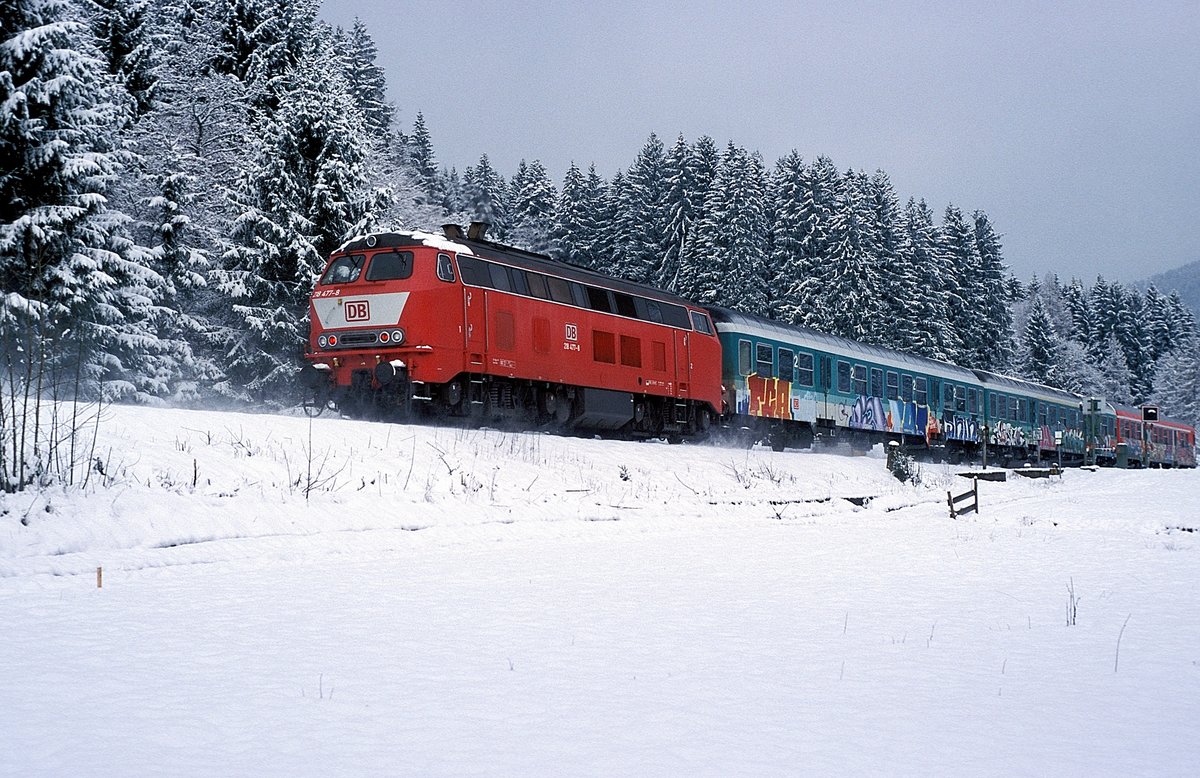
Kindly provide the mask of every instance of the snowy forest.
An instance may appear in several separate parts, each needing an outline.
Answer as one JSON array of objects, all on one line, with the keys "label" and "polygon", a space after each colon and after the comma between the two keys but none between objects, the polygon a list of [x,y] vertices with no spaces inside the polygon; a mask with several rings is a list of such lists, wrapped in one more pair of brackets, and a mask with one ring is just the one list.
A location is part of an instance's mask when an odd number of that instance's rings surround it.
[{"label": "snowy forest", "polygon": [[440,164],[423,114],[405,122],[389,99],[404,99],[404,83],[386,84],[371,33],[361,22],[343,30],[320,21],[318,0],[7,0],[0,9],[0,313],[5,392],[152,402],[292,405],[300,398],[293,385],[307,331],[307,297],[327,255],[345,239],[368,230],[437,228],[444,223],[489,222],[489,237],[689,297],[959,364],[1018,375],[1061,388],[1127,403],[1158,402],[1169,415],[1200,422],[1200,346],[1194,314],[1176,294],[1098,279],[1014,279],[1003,262],[1002,234],[983,211],[900,198],[885,172],[843,169],[819,153],[808,162],[795,150],[770,165],[758,152],[705,137],[667,142],[652,133],[628,166],[609,175],[573,164],[558,187],[533,154],[506,176],[485,155],[461,172]]}]

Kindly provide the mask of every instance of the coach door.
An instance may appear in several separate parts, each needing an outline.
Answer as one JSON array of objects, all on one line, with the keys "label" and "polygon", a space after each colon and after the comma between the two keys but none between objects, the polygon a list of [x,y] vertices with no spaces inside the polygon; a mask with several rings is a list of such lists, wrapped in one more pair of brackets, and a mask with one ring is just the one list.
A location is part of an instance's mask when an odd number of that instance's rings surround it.
[{"label": "coach door", "polygon": [[482,370],[486,345],[486,294],[484,289],[464,286],[464,332],[467,369],[475,371]]}]

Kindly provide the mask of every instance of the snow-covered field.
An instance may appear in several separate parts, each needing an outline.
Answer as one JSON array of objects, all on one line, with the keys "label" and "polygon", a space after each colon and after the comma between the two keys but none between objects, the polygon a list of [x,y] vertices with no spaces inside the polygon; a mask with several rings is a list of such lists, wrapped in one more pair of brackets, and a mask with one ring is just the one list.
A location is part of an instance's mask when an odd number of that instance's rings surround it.
[{"label": "snow-covered field", "polygon": [[[970,486],[947,466],[924,466],[920,487],[898,484],[877,457],[609,441],[295,417],[113,407],[100,430],[96,470],[85,489],[0,496],[0,773],[15,775],[680,775],[887,774],[1192,775],[1200,764],[1200,474],[1193,471],[1070,471],[1061,479],[981,484],[981,515],[949,519],[945,492]],[[874,497],[859,508],[842,497]]]}]

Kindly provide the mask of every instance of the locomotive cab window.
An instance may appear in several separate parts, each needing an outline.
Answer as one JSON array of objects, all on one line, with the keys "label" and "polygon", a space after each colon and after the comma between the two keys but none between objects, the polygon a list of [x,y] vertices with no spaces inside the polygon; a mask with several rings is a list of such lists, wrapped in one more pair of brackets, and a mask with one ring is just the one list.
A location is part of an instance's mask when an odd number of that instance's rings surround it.
[{"label": "locomotive cab window", "polygon": [[330,263],[320,283],[324,285],[351,283],[358,280],[363,265],[365,261],[365,255],[342,256]]},{"label": "locomotive cab window", "polygon": [[413,270],[413,253],[408,251],[402,252],[394,251],[377,253],[373,256],[367,269],[366,279],[370,281],[399,280],[410,278]]},{"label": "locomotive cab window", "polygon": [[695,330],[707,335],[712,335],[712,329],[709,320],[707,316],[698,312],[693,311],[691,314],[692,323]]},{"label": "locomotive cab window", "polygon": [[454,270],[450,256],[446,254],[438,254],[437,259],[437,275],[440,280],[447,282],[455,282],[455,277]]},{"label": "locomotive cab window", "polygon": [[773,377],[774,373],[774,366],[773,349],[771,345],[767,344],[756,344],[756,372],[760,377],[769,378]]}]

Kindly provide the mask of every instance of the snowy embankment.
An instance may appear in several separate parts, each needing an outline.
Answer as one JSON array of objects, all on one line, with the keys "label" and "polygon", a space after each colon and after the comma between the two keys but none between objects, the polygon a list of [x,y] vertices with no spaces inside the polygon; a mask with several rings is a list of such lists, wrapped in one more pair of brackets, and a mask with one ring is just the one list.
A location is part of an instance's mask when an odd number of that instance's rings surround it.
[{"label": "snowy embankment", "polygon": [[[947,466],[924,466],[919,487],[896,483],[878,457],[636,443],[347,421],[114,407],[100,430],[96,468],[85,489],[0,496],[0,733],[0,772],[17,775],[244,774],[774,774],[817,773],[1190,774],[1200,757],[1194,729],[1200,720],[1200,475],[1193,471],[1069,472],[1061,479],[981,484],[981,515],[950,520],[944,492],[969,486]],[[874,497],[863,508],[846,497]]]}]

